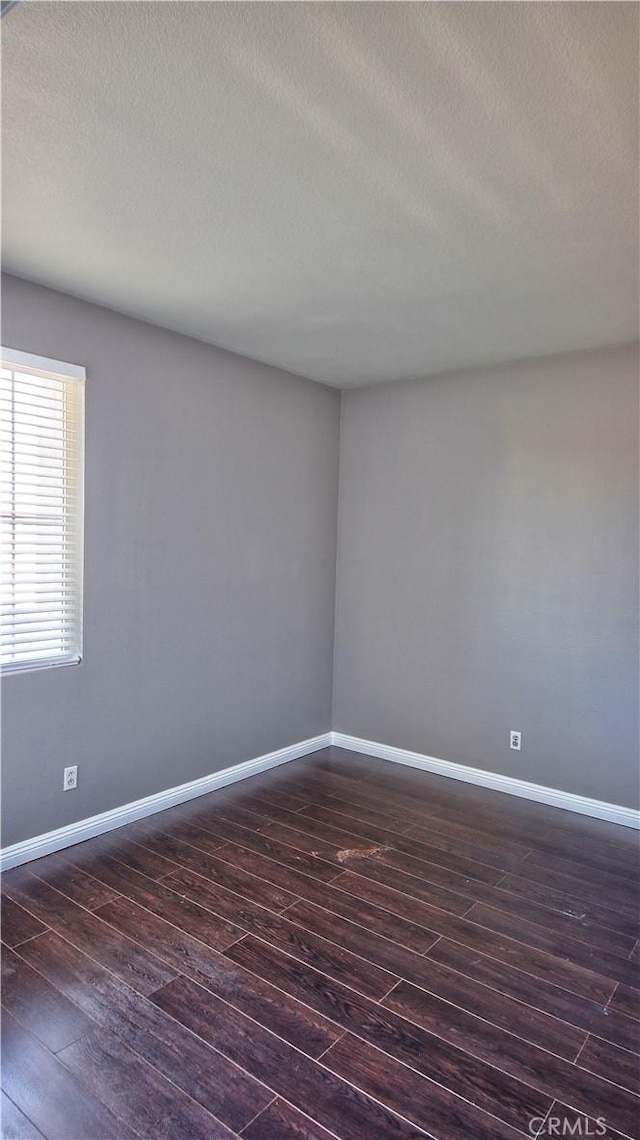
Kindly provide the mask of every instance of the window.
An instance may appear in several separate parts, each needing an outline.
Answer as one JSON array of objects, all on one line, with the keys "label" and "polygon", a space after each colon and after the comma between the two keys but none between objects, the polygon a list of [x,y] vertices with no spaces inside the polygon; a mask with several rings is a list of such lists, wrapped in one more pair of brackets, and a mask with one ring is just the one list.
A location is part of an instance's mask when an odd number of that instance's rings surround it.
[{"label": "window", "polygon": [[84,369],[4,348],[0,350],[0,511],[2,534],[0,649],[0,667],[5,673],[80,662],[82,651],[83,464],[84,458]]}]

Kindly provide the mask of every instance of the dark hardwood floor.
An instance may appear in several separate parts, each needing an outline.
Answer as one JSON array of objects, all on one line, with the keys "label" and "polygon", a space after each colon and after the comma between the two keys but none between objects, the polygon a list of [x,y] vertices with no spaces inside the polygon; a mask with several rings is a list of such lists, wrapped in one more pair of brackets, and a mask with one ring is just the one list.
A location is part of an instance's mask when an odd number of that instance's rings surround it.
[{"label": "dark hardwood floor", "polygon": [[5,1140],[103,1138],[294,1140],[369,1140],[429,1136],[442,1140],[505,1140],[525,1136],[629,1136],[640,1134],[640,977],[637,832],[338,749],[329,749],[6,873],[3,879],[2,940],[3,1059],[2,1134]]}]

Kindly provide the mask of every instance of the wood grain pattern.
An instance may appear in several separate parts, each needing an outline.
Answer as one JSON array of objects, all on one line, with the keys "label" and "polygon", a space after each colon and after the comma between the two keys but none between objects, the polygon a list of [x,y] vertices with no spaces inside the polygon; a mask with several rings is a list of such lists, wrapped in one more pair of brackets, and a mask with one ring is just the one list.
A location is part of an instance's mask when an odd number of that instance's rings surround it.
[{"label": "wood grain pattern", "polygon": [[271,960],[266,969],[290,989],[300,994],[302,999],[330,1013],[341,1026],[361,1039],[375,1045],[388,1056],[404,1062],[438,1084],[455,1091],[472,1103],[515,1125],[549,1107],[544,1094],[537,1096],[531,1085],[525,1085],[507,1075],[502,1069],[494,1067],[457,1048],[452,1034],[448,1042],[443,1034],[430,1032],[378,1004],[350,995],[346,988],[297,964],[293,966],[281,957],[279,961]]},{"label": "wood grain pattern", "polygon": [[335,1133],[330,1133],[310,1118],[278,1097],[249,1124],[242,1134],[246,1140],[335,1140]]},{"label": "wood grain pattern", "polygon": [[379,1140],[430,1137],[437,1140],[523,1140],[544,1116],[597,1130],[603,1117],[610,1140],[639,1136],[640,1009],[637,840],[626,829],[337,749],[328,749],[6,873],[2,901],[4,1039],[3,1140],[205,1137],[209,1140]]},{"label": "wood grain pattern", "polygon": [[12,1101],[45,1136],[61,1140],[67,1140],[70,1136],[126,1140],[134,1135],[125,1120],[113,1115],[103,1103],[86,1090],[50,1052],[26,1032],[6,1010],[2,1013],[2,1076],[3,1088]]},{"label": "wood grain pattern", "polygon": [[272,1094],[243,1070],[230,1062],[117,978],[55,934],[48,933],[27,943],[30,964],[68,997],[73,998],[100,1026],[124,1042],[141,1058],[232,1130],[238,1132],[273,1098]]},{"label": "wood grain pattern", "polygon": [[636,1020],[640,1020],[640,989],[629,986],[623,983],[619,983],[609,1003],[608,1009],[618,1011]]},{"label": "wood grain pattern", "polygon": [[405,1124],[377,1103],[364,1096],[355,1086],[345,1083],[267,1030],[260,1028],[223,1004],[213,995],[180,978],[156,993],[153,999],[160,1007],[199,1036],[267,1085],[302,1111],[324,1126],[338,1120],[341,1135],[348,1139],[391,1134],[401,1137],[419,1135],[419,1130],[409,1124]]},{"label": "wood grain pattern", "polygon": [[43,1135],[10,1099],[2,1090],[0,1094],[0,1132],[4,1140],[41,1140]]},{"label": "wood grain pattern", "polygon": [[79,949],[98,961],[141,993],[151,992],[176,974],[163,966],[162,962],[131,939],[122,937],[94,914],[79,906],[40,880],[20,869],[20,874],[9,873],[6,877],[4,887],[14,901],[18,901]]},{"label": "wood grain pattern", "polygon": [[528,1006],[548,1012],[566,1023],[582,1028],[624,1048],[631,1049],[637,1048],[638,1028],[630,1018],[614,1010],[611,1003],[607,1006],[569,992],[551,981],[547,982],[523,970],[510,967],[486,955],[482,955],[447,939],[441,939],[429,953],[429,957],[524,1003]]},{"label": "wood grain pattern", "polygon": [[218,954],[206,945],[128,900],[119,900],[101,910],[101,916],[120,931],[136,929],[141,940],[170,965],[174,966],[255,1020],[270,1026],[282,1037],[313,1057],[319,1056],[339,1036],[339,1032],[329,1020],[302,1007],[298,1001]]},{"label": "wood grain pattern", "polygon": [[582,1067],[594,1073],[601,1075],[634,1093],[638,1093],[640,1089],[640,1055],[620,1048],[594,1037],[590,1037],[579,1055],[578,1064]]},{"label": "wood grain pattern", "polygon": [[28,863],[29,872],[86,909],[94,910],[117,897],[117,893],[79,868],[68,864],[62,852]]},{"label": "wood grain pattern", "polygon": [[0,926],[0,932],[4,943],[9,946],[16,946],[30,938],[37,935],[45,930],[47,926],[3,893]]},{"label": "wood grain pattern", "polygon": [[159,1074],[156,1070],[116,1037],[103,1030],[96,1030],[62,1050],[60,1059],[68,1070],[88,1089],[123,1119],[135,1119],[137,1129],[144,1135],[154,1135],[164,1140],[173,1140],[177,1136],[187,1136],[192,1140],[229,1140],[234,1134],[201,1106]]},{"label": "wood grain pattern", "polygon": [[26,962],[10,949],[4,947],[1,958],[2,998],[3,1007],[26,1029],[52,1052],[56,1053],[94,1028],[94,1024],[77,1005],[62,995],[49,982],[30,967]]}]

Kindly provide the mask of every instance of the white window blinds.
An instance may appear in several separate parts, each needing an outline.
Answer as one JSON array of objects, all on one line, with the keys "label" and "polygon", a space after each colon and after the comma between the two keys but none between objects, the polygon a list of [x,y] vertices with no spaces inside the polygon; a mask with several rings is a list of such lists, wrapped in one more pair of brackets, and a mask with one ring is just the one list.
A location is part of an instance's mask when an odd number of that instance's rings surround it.
[{"label": "white window blinds", "polygon": [[82,651],[83,466],[84,454],[84,369],[3,348],[0,352],[0,498],[2,561],[0,568],[1,604],[0,641],[0,668],[5,672],[80,662]]}]

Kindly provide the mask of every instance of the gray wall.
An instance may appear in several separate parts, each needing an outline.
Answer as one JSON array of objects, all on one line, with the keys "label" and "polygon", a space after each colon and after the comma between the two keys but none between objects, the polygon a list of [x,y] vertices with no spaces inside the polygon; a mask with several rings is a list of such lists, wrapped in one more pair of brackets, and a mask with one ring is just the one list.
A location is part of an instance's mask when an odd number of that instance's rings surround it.
[{"label": "gray wall", "polygon": [[[343,393],[341,429],[338,582],[333,727],[339,731],[632,807],[638,804],[638,353],[625,348],[555,357],[488,370]],[[508,750],[508,729],[523,730],[523,753]]]},{"label": "gray wall", "polygon": [[[12,843],[330,729],[338,459],[339,393],[313,383],[13,278],[4,280],[2,341],[11,347],[87,366],[85,613],[84,662],[78,666],[11,676],[3,681],[3,843]],[[63,766],[79,763],[79,789],[62,793]]]},{"label": "gray wall", "polygon": [[[2,689],[3,843],[15,842],[330,729],[334,663],[334,729],[634,807],[638,801],[638,361],[633,348],[576,354],[479,372],[351,391],[342,396],[338,578],[335,660],[333,654],[339,393],[197,342],[10,277],[4,279],[2,341],[9,346],[87,366],[85,653],[83,665],[4,678]],[[62,768],[79,763],[79,790],[62,793]],[[509,752],[506,735],[512,726],[524,732],[523,753]]]}]

